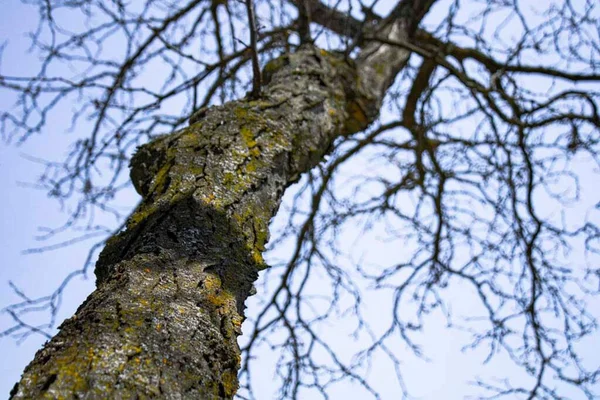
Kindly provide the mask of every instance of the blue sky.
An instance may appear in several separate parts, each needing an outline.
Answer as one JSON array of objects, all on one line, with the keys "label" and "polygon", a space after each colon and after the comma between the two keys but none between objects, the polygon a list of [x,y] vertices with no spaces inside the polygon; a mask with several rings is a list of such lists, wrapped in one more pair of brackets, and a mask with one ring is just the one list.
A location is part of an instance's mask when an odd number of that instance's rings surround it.
[{"label": "blue sky", "polygon": [[[0,144],[0,167],[4,170],[0,177],[0,184],[3,188],[0,204],[0,251],[2,255],[0,262],[0,308],[18,300],[9,287],[8,280],[12,281],[33,296],[51,292],[67,273],[82,264],[87,252],[86,243],[60,251],[28,255],[23,255],[24,250],[42,244],[34,239],[40,226],[55,226],[65,219],[57,203],[48,199],[43,191],[33,189],[25,185],[34,182],[42,171],[41,166],[26,159],[25,155],[41,155],[58,158],[63,156],[71,138],[66,135],[51,133],[33,137],[21,146],[4,143]],[[0,15],[0,41],[9,40],[9,44],[4,55],[3,72],[17,74],[32,71],[36,59],[26,52],[29,43],[23,32],[33,27],[32,11],[17,1],[10,0],[3,3],[3,11]],[[9,338],[0,339],[2,357],[0,361],[0,398],[6,398],[8,393],[35,352],[46,341],[42,336],[34,335],[19,344]],[[93,288],[93,276],[88,280],[75,282],[76,289],[68,291],[60,315],[62,319],[72,315],[76,308]],[[11,106],[11,101],[3,92],[0,96],[0,107],[5,109]],[[7,327],[11,320],[3,313],[0,317],[0,329]]]},{"label": "blue sky", "polygon": [[[41,165],[31,161],[27,156],[32,155],[58,160],[65,154],[74,135],[48,129],[43,135],[31,137],[25,144],[0,143],[0,185],[2,192],[0,199],[0,308],[18,300],[6,282],[11,281],[33,296],[51,292],[69,272],[81,266],[93,241],[87,241],[55,251],[24,255],[23,250],[45,244],[35,241],[39,226],[58,226],[64,221],[65,213],[54,200],[48,199],[45,192],[28,187],[42,171]],[[463,354],[460,349],[465,340],[465,333],[446,330],[444,320],[433,319],[422,339],[423,346],[431,357],[433,362],[418,360],[398,344],[398,353],[404,360],[406,379],[414,393],[424,399],[461,399],[470,390],[465,384],[476,375],[502,371],[501,375],[512,375],[510,364],[501,355],[496,361],[485,366],[480,365],[484,355],[480,352]],[[35,57],[27,53],[28,41],[22,33],[33,28],[32,10],[15,0],[6,0],[0,15],[0,40],[10,40],[4,54],[3,72],[9,74],[26,74],[33,71],[36,64]],[[42,336],[34,335],[20,344],[9,338],[0,339],[2,358],[0,362],[0,398],[10,390],[35,352],[46,341]],[[60,315],[61,319],[70,316],[94,286],[94,276],[91,272],[88,280],[77,278],[67,289]],[[389,364],[383,362],[373,365],[369,374],[382,390],[384,399],[394,399],[398,391],[397,386],[390,384],[394,379]],[[331,322],[331,331],[322,335],[339,335],[339,351],[343,354],[346,348],[352,348],[352,340],[348,335],[349,327],[340,320]],[[372,239],[363,239],[362,245],[383,257],[393,251]],[[257,381],[266,398],[271,389],[272,377],[270,370],[265,368],[267,372],[258,376]],[[467,315],[473,306],[464,295],[456,293],[454,307]],[[355,398],[355,387],[347,385],[336,389],[332,398]],[[58,122],[70,118],[70,108],[64,107],[52,117]],[[373,293],[368,311],[375,314],[379,313],[377,295]],[[122,200],[124,204],[134,204],[138,196],[130,190]],[[11,107],[11,99],[0,92],[0,107]],[[0,330],[10,324],[10,318],[3,313],[0,317]],[[600,344],[597,337],[586,344],[592,353]],[[267,350],[263,356],[267,366],[273,357]],[[281,248],[271,256],[285,255],[287,248]],[[590,200],[597,194],[592,191],[588,194]],[[112,224],[116,223],[107,219],[101,222]],[[349,234],[356,236],[362,235],[357,231]],[[591,174],[589,185],[594,185]],[[248,303],[253,307],[254,298]]]}]

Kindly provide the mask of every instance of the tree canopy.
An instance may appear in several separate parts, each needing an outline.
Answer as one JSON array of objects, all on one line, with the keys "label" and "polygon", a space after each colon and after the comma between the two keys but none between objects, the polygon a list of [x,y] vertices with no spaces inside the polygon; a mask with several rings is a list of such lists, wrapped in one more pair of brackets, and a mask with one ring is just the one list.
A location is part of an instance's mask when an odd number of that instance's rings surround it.
[{"label": "tree canopy", "polygon": [[[525,0],[412,1],[429,12],[404,40],[381,34],[406,12],[405,1],[339,1],[109,0],[22,0],[37,10],[37,28],[30,36],[33,51],[41,58],[35,75],[0,75],[0,89],[14,97],[14,108],[0,112],[0,131],[5,142],[19,143],[52,130],[77,132],[69,153],[64,156],[39,154],[44,169],[36,185],[69,208],[64,224],[48,232],[49,249],[90,237],[106,238],[109,231],[121,231],[124,225],[107,227],[95,224],[97,214],[114,214],[123,224],[126,216],[114,204],[122,191],[131,189],[127,168],[136,147],[201,119],[211,106],[255,95],[278,69],[281,56],[313,45],[353,66],[384,48],[410,51],[410,61],[384,84],[387,92],[374,123],[348,127],[348,134],[335,139],[325,158],[291,188],[272,227],[266,260],[271,266],[263,272],[241,336],[240,398],[253,398],[264,353],[273,356],[277,378],[273,380],[279,398],[306,398],[306,393],[330,394],[341,382],[352,382],[377,399],[380,389],[367,372],[372,362],[393,366],[398,391],[409,397],[413,388],[404,377],[411,364],[402,361],[406,351],[423,358],[431,356],[420,339],[429,327],[441,324],[468,334],[463,347],[492,364],[500,359],[506,371],[471,379],[480,398],[594,398],[599,395],[599,360],[588,358],[590,340],[598,340],[597,313],[592,307],[600,293],[600,194],[595,186],[600,165],[600,4],[592,0],[538,2]],[[23,301],[5,308],[15,321],[1,335],[19,337],[54,329],[25,322],[29,314],[43,310],[53,319],[67,283],[75,276],[88,273],[103,242],[93,247],[83,269],[73,272],[54,293],[34,299],[22,294]],[[53,111],[66,105],[73,108],[72,119],[61,126],[48,126]],[[354,339],[347,354],[341,354],[339,344],[350,333]],[[388,60],[372,67],[383,75],[393,62]],[[354,121],[371,122],[358,105]],[[331,320],[340,325],[340,333],[328,333]]]}]

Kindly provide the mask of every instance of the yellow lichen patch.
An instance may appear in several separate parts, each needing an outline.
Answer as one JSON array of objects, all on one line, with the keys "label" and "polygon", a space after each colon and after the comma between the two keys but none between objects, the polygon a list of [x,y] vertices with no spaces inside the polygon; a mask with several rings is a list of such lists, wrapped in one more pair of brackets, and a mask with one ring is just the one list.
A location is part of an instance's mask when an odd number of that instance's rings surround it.
[{"label": "yellow lichen patch", "polygon": [[241,125],[256,129],[264,126],[266,122],[265,118],[261,114],[261,112],[252,108],[247,105],[238,107],[234,110],[234,114],[236,118]]},{"label": "yellow lichen patch", "polygon": [[248,109],[243,107],[239,107],[234,110],[234,113],[237,119],[245,119],[249,114]]},{"label": "yellow lichen patch", "polygon": [[210,203],[211,202],[215,199],[215,194],[213,193],[208,193],[205,197],[206,201]]},{"label": "yellow lichen patch", "polygon": [[135,212],[134,213],[128,220],[127,223],[128,228],[132,228],[135,226],[149,215],[150,213],[145,212],[144,208],[141,208]]},{"label": "yellow lichen patch", "polygon": [[203,282],[204,290],[205,288],[204,296],[209,303],[219,308],[225,308],[225,313],[229,313],[231,311],[231,307],[235,307],[235,298],[229,291],[222,288],[222,283],[220,278],[213,274],[207,274]]},{"label": "yellow lichen patch", "polygon": [[204,288],[210,291],[214,291],[222,289],[221,288],[221,282],[220,278],[215,275],[211,274],[207,274],[203,282],[203,284]]},{"label": "yellow lichen patch", "polygon": [[241,334],[241,329],[243,321],[242,317],[238,315],[234,315],[232,318],[232,324],[236,333],[239,334]]},{"label": "yellow lichen patch", "polygon": [[255,140],[254,135],[251,129],[245,126],[241,128],[240,133],[245,145],[249,148],[251,148],[255,147],[257,143]]},{"label": "yellow lichen patch", "polygon": [[60,383],[61,387],[73,392],[79,392],[87,389],[87,381],[85,377],[81,375],[88,369],[91,364],[98,361],[98,356],[92,348],[82,352],[78,346],[72,345],[65,349],[59,356],[54,359],[53,372],[57,376],[56,381]]},{"label": "yellow lichen patch", "polygon": [[265,264],[261,252],[256,250],[253,250],[252,253],[252,257],[256,264],[260,266],[262,266]]},{"label": "yellow lichen patch", "polygon": [[241,150],[236,149],[232,149],[232,158],[235,160],[243,159],[247,157],[249,153],[248,149],[239,149]]},{"label": "yellow lichen patch", "polygon": [[239,384],[238,383],[237,375],[234,371],[226,370],[221,376],[221,381],[226,397],[232,397],[237,392]]},{"label": "yellow lichen patch", "polygon": [[184,130],[179,137],[178,141],[178,145],[182,147],[195,147],[200,145],[201,139],[199,135],[194,132],[190,130]]},{"label": "yellow lichen patch", "polygon": [[220,205],[218,197],[213,192],[207,193],[203,191],[201,192],[196,192],[197,198],[199,200],[206,204],[213,206],[215,209],[219,209]]},{"label": "yellow lichen patch", "polygon": [[262,160],[255,158],[254,158],[248,162],[245,166],[244,168],[245,172],[250,173],[255,172],[259,169],[264,166],[264,162]]},{"label": "yellow lichen patch", "polygon": [[236,181],[236,177],[234,173],[230,172],[225,172],[223,175],[223,184],[227,186],[228,186],[235,182]]},{"label": "yellow lichen patch", "polygon": [[150,193],[156,192],[161,194],[166,188],[166,179],[168,176],[171,167],[170,163],[165,164],[157,173],[153,180],[152,185],[150,189]]},{"label": "yellow lichen patch", "polygon": [[126,343],[122,348],[125,353],[129,356],[140,354],[142,351],[142,349],[139,345],[135,344],[130,344]]},{"label": "yellow lichen patch", "polygon": [[250,149],[250,155],[252,155],[254,157],[259,157],[261,155],[260,150],[256,147],[254,147]]},{"label": "yellow lichen patch", "polygon": [[214,307],[212,311],[214,316],[220,320],[221,332],[225,338],[234,338],[241,333],[242,317],[238,314],[237,307],[237,302],[235,297],[228,289],[223,289],[221,279],[215,275],[211,274],[207,274],[203,283],[203,296],[206,302]]},{"label": "yellow lichen patch", "polygon": [[[141,222],[153,214],[158,210],[158,206],[154,203],[149,205],[143,203],[131,216],[128,220],[127,223],[128,228],[130,229],[134,227]],[[155,191],[159,186],[162,190],[166,189],[165,185],[168,172],[169,169],[167,165],[161,169],[155,178],[152,187],[151,191]],[[155,192],[161,194],[159,190]]]},{"label": "yellow lichen patch", "polygon": [[193,165],[186,165],[184,171],[183,169],[182,174],[184,174],[194,178],[198,177],[204,174],[204,168],[203,166],[195,165],[191,164]]}]

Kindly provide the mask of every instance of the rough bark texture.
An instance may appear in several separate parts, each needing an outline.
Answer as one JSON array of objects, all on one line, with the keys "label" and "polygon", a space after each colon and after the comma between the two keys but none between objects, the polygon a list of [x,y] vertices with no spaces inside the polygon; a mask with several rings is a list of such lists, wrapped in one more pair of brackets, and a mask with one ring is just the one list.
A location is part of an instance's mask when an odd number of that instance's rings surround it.
[{"label": "rough bark texture", "polygon": [[[11,393],[11,398],[82,398],[89,399],[158,397],[168,399],[192,398],[211,399],[232,399],[238,387],[237,376],[241,355],[236,341],[243,319],[244,300],[252,293],[254,279],[265,266],[261,254],[268,239],[268,223],[277,210],[284,190],[323,158],[335,139],[364,129],[375,119],[389,85],[408,60],[409,52],[399,47],[372,42],[367,44],[355,63],[310,46],[271,61],[264,69],[264,91],[259,99],[234,102],[200,111],[192,117],[190,127],[160,138],[140,148],[131,163],[131,179],[144,201],[130,218],[126,230],[109,240],[96,265],[97,287],[72,318],[64,322],[59,333],[38,352]],[[405,40],[434,1],[401,1],[388,20],[383,22],[376,34],[390,40]]]},{"label": "rough bark texture", "polygon": [[336,137],[362,130],[375,118],[381,98],[362,86],[363,79],[353,65],[325,51],[307,47],[294,54],[283,56],[269,63],[264,70],[267,83],[260,100],[233,102],[203,111],[193,117],[191,127],[158,139],[140,148],[132,161],[132,181],[145,201],[129,219],[127,229],[109,240],[96,266],[98,286],[72,318],[63,323],[60,331],[36,356],[13,391],[12,398],[128,398],[141,397],[231,399],[238,388],[239,349],[236,340],[243,318],[243,307],[260,269],[265,268],[261,255],[268,238],[268,224],[278,207],[283,191],[303,173],[320,161]]}]

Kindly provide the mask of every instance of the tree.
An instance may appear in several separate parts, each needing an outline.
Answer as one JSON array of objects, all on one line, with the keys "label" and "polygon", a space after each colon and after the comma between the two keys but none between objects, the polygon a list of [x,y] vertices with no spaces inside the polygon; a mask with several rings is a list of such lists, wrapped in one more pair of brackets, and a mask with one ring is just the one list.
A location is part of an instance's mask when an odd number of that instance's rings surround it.
[{"label": "tree", "polygon": [[[523,383],[477,381],[485,397],[563,398],[566,389],[593,399],[600,369],[588,365],[577,342],[596,333],[596,318],[585,305],[599,290],[597,197],[585,219],[571,220],[568,207],[579,202],[582,157],[598,165],[598,84],[600,76],[599,6],[591,1],[551,3],[544,7],[516,1],[438,2],[431,0],[399,0],[381,18],[375,4],[348,2],[330,6],[315,0],[244,3],[194,0],[185,2],[30,1],[40,9],[39,29],[31,36],[44,58],[39,74],[32,77],[1,76],[0,86],[17,94],[18,110],[1,114],[3,135],[23,139],[45,128],[47,117],[56,105],[76,95],[82,100],[72,119],[75,126],[84,115],[94,120],[89,135],[76,142],[64,164],[49,164],[40,182],[58,199],[75,199],[77,206],[65,226],[71,226],[93,207],[108,211],[130,157],[132,183],[142,199],[121,230],[107,240],[96,264],[97,288],[38,354],[12,392],[12,398],[65,397],[232,398],[238,390],[238,372],[243,380],[241,396],[253,397],[250,375],[254,349],[269,336],[281,335],[281,398],[298,398],[306,388],[325,394],[337,380],[353,380],[377,398],[376,390],[354,367],[364,365],[378,351],[394,362],[402,385],[400,363],[389,338],[399,338],[418,355],[422,352],[415,339],[428,315],[439,311],[452,323],[446,288],[455,285],[471,291],[483,311],[469,327],[473,332],[472,347],[488,347],[488,359],[504,353],[531,378]],[[244,317],[244,304],[260,271],[267,268],[262,256],[269,237],[269,222],[278,209],[285,189],[308,174],[276,243],[292,235],[296,248],[279,275],[268,272],[277,285],[254,319],[247,343],[240,351],[237,340]],[[359,261],[353,276],[337,263],[341,227],[356,222],[389,224],[390,233],[407,247],[387,268],[371,268]],[[348,363],[318,336],[314,325],[349,303],[360,332],[368,333],[369,344]],[[367,284],[392,292],[390,328],[378,334],[370,329],[360,310],[361,288]],[[349,194],[336,181],[347,161],[367,151],[394,170],[365,171]],[[332,280],[327,306],[314,306],[308,283],[318,265]],[[34,329],[19,320],[20,312],[41,304],[28,300],[8,307],[16,322],[5,334]],[[58,22],[63,10],[87,15],[86,25],[72,32]],[[123,58],[107,57],[103,49],[116,39],[125,38]],[[160,108],[181,97],[187,101],[178,115],[166,115]],[[140,84],[141,74],[167,71],[157,86]],[[52,70],[59,63],[70,63],[76,71],[72,77],[54,76]],[[61,289],[41,305],[53,308]],[[542,204],[550,202],[563,213],[547,212]],[[393,118],[379,119],[386,103]],[[109,180],[98,171],[112,171]],[[309,193],[308,210],[302,199]]]}]

